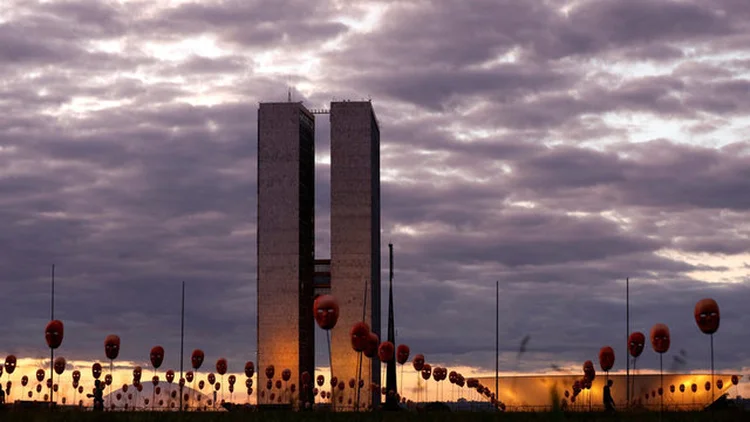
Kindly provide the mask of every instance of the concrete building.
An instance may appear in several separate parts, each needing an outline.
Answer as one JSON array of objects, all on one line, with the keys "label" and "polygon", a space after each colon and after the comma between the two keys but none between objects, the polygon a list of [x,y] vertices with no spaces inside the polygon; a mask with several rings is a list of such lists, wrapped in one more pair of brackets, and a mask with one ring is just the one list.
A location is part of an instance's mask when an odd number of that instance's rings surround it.
[{"label": "concrete building", "polygon": [[[315,149],[314,140],[315,118],[301,103],[261,103],[258,113],[258,170],[257,179],[258,193],[257,234],[257,306],[258,312],[257,327],[258,363],[259,380],[265,381],[264,371],[268,365],[274,364],[278,379],[283,369],[291,369],[292,377],[288,384],[300,385],[299,378],[303,370],[314,374],[314,321],[312,316],[314,260],[314,169]],[[291,392],[281,392],[287,395],[291,396]],[[257,391],[264,387],[258,384]]]},{"label": "concrete building", "polygon": [[[333,102],[330,109],[331,129],[331,292],[339,300],[341,307],[339,321],[332,333],[333,373],[341,380],[347,381],[352,378],[357,378],[358,355],[352,350],[349,332],[353,325],[364,317],[371,329],[383,340],[380,331],[380,162],[379,158],[380,138],[379,127],[370,101],[356,102]],[[360,392],[360,407],[380,402],[380,394],[370,394],[369,383],[374,382],[380,384],[380,360],[363,358],[362,373],[366,388]],[[365,287],[367,285],[367,304],[364,303]]]},{"label": "concrete building", "polygon": [[[283,369],[290,369],[293,375],[287,385],[296,384],[299,392],[301,373],[307,371],[314,377],[314,324],[312,305],[315,295],[329,292],[339,299],[340,316],[331,338],[333,375],[346,383],[358,375],[358,356],[351,348],[349,331],[353,324],[364,319],[380,337],[380,200],[379,129],[371,102],[331,102],[331,259],[316,259],[314,252],[314,140],[315,118],[301,103],[261,103],[258,113],[258,220],[257,225],[258,353],[259,391],[265,387],[265,368],[272,364],[276,369],[276,380]],[[370,382],[380,383],[379,360],[363,358],[362,378],[365,385],[360,394],[360,409],[380,401],[380,394],[370,392]],[[343,406],[349,409],[348,399],[357,399],[347,387]],[[292,393],[279,392],[287,404]],[[258,404],[268,404],[268,398],[259,396]],[[334,402],[339,403],[334,389]],[[300,397],[303,402],[312,400]]]}]

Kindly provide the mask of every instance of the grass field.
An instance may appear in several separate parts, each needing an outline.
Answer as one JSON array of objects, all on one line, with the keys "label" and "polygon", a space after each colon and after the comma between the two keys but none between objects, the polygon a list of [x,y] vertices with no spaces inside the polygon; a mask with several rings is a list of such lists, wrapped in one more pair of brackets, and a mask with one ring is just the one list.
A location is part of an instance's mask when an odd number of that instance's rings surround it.
[{"label": "grass field", "polygon": [[310,422],[413,422],[431,421],[442,422],[489,422],[494,421],[513,422],[530,421],[547,422],[578,421],[585,422],[608,421],[644,421],[665,422],[710,421],[723,422],[748,420],[749,413],[730,410],[711,412],[681,412],[660,414],[656,412],[632,413],[620,413],[613,415],[605,415],[601,413],[528,413],[524,412],[495,414],[489,413],[418,413],[406,412],[396,413],[376,412],[364,413],[286,412],[210,413],[188,412],[183,414],[167,412],[110,412],[104,413],[82,412],[51,412],[37,410],[35,411],[8,411],[0,413],[0,421],[6,422],[37,421],[65,422],[69,421],[160,422],[211,422],[215,421],[228,422],[295,422],[299,421]]}]

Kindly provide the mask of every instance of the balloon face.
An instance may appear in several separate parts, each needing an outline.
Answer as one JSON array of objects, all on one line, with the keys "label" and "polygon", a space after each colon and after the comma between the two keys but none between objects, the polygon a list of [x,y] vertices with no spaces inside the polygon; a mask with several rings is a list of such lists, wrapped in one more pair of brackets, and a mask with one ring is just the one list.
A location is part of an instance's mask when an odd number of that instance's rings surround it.
[{"label": "balloon face", "polygon": [[251,378],[247,378],[245,383],[247,388],[249,388],[253,386],[253,380]]},{"label": "balloon face", "polygon": [[194,374],[192,371],[188,371],[185,375],[186,381],[192,383],[194,378]]},{"label": "balloon face", "polygon": [[159,377],[156,375],[155,374],[152,378],[152,383],[155,387],[156,386],[159,384]]},{"label": "balloon face", "polygon": [[595,370],[593,365],[593,361],[588,360],[584,363],[583,368],[584,373],[586,381],[593,381],[595,378]]},{"label": "balloon face", "polygon": [[679,391],[682,393],[686,392],[685,391],[685,385],[683,384],[682,383],[679,387]]},{"label": "balloon face", "polygon": [[178,382],[178,383],[180,387],[184,387],[186,381],[185,378],[180,378]]},{"label": "balloon face", "polygon": [[732,375],[731,380],[732,384],[736,386],[737,384],[738,386],[739,379],[737,375]]},{"label": "balloon face", "polygon": [[697,391],[697,384],[693,383],[691,386],[691,391],[694,393],[698,392]]},{"label": "balloon face", "polygon": [[376,333],[370,331],[367,341],[366,346],[362,353],[369,358],[373,358],[376,354],[378,350],[378,347],[380,343],[379,339]]},{"label": "balloon face", "polygon": [[216,365],[216,370],[218,374],[223,376],[227,372],[228,368],[228,363],[226,359],[225,358],[221,358],[217,360]]},{"label": "balloon face", "polygon": [[216,381],[215,375],[213,373],[209,373],[209,374],[207,378],[210,385],[214,385],[214,384]]},{"label": "balloon face", "polygon": [[316,382],[319,387],[321,387],[324,385],[325,381],[325,379],[323,375],[318,375],[316,379]]},{"label": "balloon face", "polygon": [[55,358],[53,365],[54,370],[56,374],[60,375],[64,372],[66,365],[66,361],[64,357],[60,356],[60,357]]},{"label": "balloon face", "polygon": [[283,381],[288,382],[291,378],[291,376],[292,374],[290,369],[284,369],[283,371],[282,369],[282,374],[281,374]]},{"label": "balloon face", "polygon": [[706,391],[710,391],[711,387],[711,383],[710,381],[706,381],[705,385],[704,386]]},{"label": "balloon face", "polygon": [[6,357],[4,365],[5,371],[9,374],[13,374],[16,368],[17,363],[17,359],[16,356],[11,354]]},{"label": "balloon face", "polygon": [[393,360],[394,356],[394,344],[389,341],[385,341],[380,344],[378,350],[378,356],[381,362],[389,362]]},{"label": "balloon face", "polygon": [[274,377],[275,373],[275,369],[274,365],[268,365],[265,370],[265,372],[266,378],[271,379]]},{"label": "balloon face", "polygon": [[127,393],[127,392],[129,388],[127,384],[123,384],[122,389],[123,392],[126,393]]},{"label": "balloon face", "polygon": [[716,301],[707,297],[697,302],[694,311],[694,315],[696,323],[701,331],[705,334],[713,334],[718,330],[720,322],[720,313],[718,305]]},{"label": "balloon face", "polygon": [[425,359],[423,355],[422,354],[418,354],[414,357],[413,362],[413,366],[416,371],[420,371],[422,370],[425,363]]},{"label": "balloon face", "polygon": [[23,387],[26,387],[28,384],[28,376],[24,375],[23,377],[22,375],[21,383]]},{"label": "balloon face", "polygon": [[425,363],[421,371],[422,378],[425,380],[429,380],[431,375],[432,369],[430,364]]},{"label": "balloon face", "polygon": [[273,381],[270,379],[268,379],[266,383],[266,389],[270,390],[271,389],[273,388]]},{"label": "balloon face", "polygon": [[112,384],[113,379],[111,374],[106,374],[105,379],[105,384],[109,386],[110,385]]},{"label": "balloon face", "polygon": [[165,352],[163,346],[154,346],[150,352],[150,360],[154,368],[157,369],[162,365],[164,357]]},{"label": "balloon face", "polygon": [[247,378],[252,378],[254,374],[254,364],[252,361],[248,361],[245,365],[244,371]]},{"label": "balloon face", "polygon": [[615,354],[613,348],[609,346],[605,346],[600,349],[599,356],[599,361],[601,369],[606,372],[612,369],[615,361]]},{"label": "balloon face", "polygon": [[277,380],[275,384],[275,385],[277,389],[281,389],[282,388],[282,384],[281,380]]},{"label": "balloon face", "polygon": [[399,344],[396,351],[396,356],[397,362],[401,365],[405,364],[408,360],[410,352],[410,350],[408,346],[403,344]]},{"label": "balloon face", "polygon": [[108,359],[113,360],[117,358],[119,354],[120,346],[120,340],[119,336],[111,334],[106,337],[104,343],[105,350],[105,354]]},{"label": "balloon face", "polygon": [[202,390],[204,388],[205,384],[206,383],[202,380],[200,380],[198,384],[199,389]]},{"label": "balloon face", "polygon": [[200,349],[195,349],[192,353],[191,358],[191,362],[193,369],[197,370],[201,367],[204,360],[205,356],[204,352]]},{"label": "balloon face", "polygon": [[140,382],[142,375],[142,367],[140,366],[136,366],[133,370],[133,377],[134,383],[136,383]]},{"label": "balloon face", "polygon": [[166,372],[165,377],[168,383],[170,384],[173,382],[175,375],[174,371],[170,369]]},{"label": "balloon face", "polygon": [[95,379],[99,379],[101,375],[102,371],[102,365],[97,362],[92,365],[92,374]]},{"label": "balloon face", "polygon": [[675,391],[675,387],[674,385],[670,385],[669,390],[670,388],[670,393],[674,393]]},{"label": "balloon face", "polygon": [[230,386],[234,385],[236,383],[236,379],[235,375],[230,375],[228,379],[228,382]]},{"label": "balloon face", "polygon": [[670,335],[668,327],[664,324],[657,324],[652,327],[650,334],[652,346],[654,350],[658,353],[662,354],[668,352],[670,345]]},{"label": "balloon face", "polygon": [[63,340],[64,334],[64,330],[63,323],[58,320],[51,320],[47,325],[45,329],[45,339],[47,343],[49,348],[54,349],[58,348],[61,344]]},{"label": "balloon face", "polygon": [[630,334],[628,341],[628,349],[631,356],[635,358],[639,357],[643,351],[645,343],[645,335],[640,332],[634,332]]},{"label": "balloon face", "polygon": [[723,387],[723,381],[724,380],[720,379],[716,381],[716,386],[720,391]]},{"label": "balloon face", "polygon": [[339,315],[339,308],[338,301],[331,295],[321,295],[316,298],[313,305],[314,318],[319,327],[325,330],[329,330],[334,328],[337,322]]},{"label": "balloon face", "polygon": [[362,352],[366,349],[369,337],[370,332],[370,328],[365,322],[359,322],[354,324],[350,331],[351,344],[354,351],[358,352]]},{"label": "balloon face", "polygon": [[45,371],[42,369],[38,369],[36,372],[36,378],[38,382],[42,382],[44,379],[45,375]]}]

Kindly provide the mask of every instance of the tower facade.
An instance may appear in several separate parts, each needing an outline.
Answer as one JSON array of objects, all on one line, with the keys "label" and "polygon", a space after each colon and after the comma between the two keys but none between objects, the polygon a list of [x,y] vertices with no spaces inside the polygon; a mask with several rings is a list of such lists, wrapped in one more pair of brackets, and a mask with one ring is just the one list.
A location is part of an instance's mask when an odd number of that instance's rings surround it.
[{"label": "tower facade", "polygon": [[[282,369],[290,369],[293,375],[287,385],[295,384],[300,387],[299,380],[302,372],[314,373],[314,321],[312,317],[314,261],[314,163],[315,155],[314,140],[315,120],[313,115],[299,103],[261,103],[258,113],[258,165],[257,184],[258,188],[257,239],[257,334],[259,379],[265,383],[265,367],[274,365],[276,372],[275,379],[280,378]],[[277,392],[288,404],[292,395],[291,391]],[[258,400],[258,404],[266,404],[267,398]],[[266,386],[257,385],[256,391]]]},{"label": "tower facade", "polygon": [[[331,122],[331,292],[339,301],[341,308],[338,322],[332,333],[333,373],[341,380],[357,379],[358,354],[352,350],[349,332],[354,323],[364,320],[383,342],[380,330],[380,167],[379,152],[380,138],[379,127],[370,101],[354,102],[331,102],[330,116]],[[380,363],[378,359],[362,359],[362,375],[365,385],[360,394],[360,407],[380,403],[380,393],[370,394],[369,382],[380,384]],[[365,304],[365,287],[368,291]]]},{"label": "tower facade", "polygon": [[[313,401],[310,392],[301,389],[300,375],[307,370],[314,380],[314,342],[315,325],[311,306],[317,293],[329,292],[339,300],[340,312],[338,323],[331,333],[333,375],[343,382],[358,378],[358,354],[352,350],[349,332],[354,323],[364,320],[381,339],[380,329],[380,192],[379,128],[371,102],[331,102],[331,260],[314,258],[315,153],[314,142],[315,116],[299,103],[261,103],[258,113],[258,214],[257,230],[258,354],[257,361],[259,374],[257,392],[265,388],[265,369],[269,364],[275,367],[274,381],[280,378],[282,369],[292,370],[292,379],[284,385],[296,384],[298,392],[276,392],[288,404],[297,393],[302,404]],[[365,385],[360,391],[359,409],[380,403],[380,394],[370,392],[370,382],[380,383],[380,367],[378,359],[362,358],[361,378]],[[258,404],[270,404],[267,396],[258,398]],[[338,410],[338,389],[333,389],[335,406]],[[343,404],[347,408],[350,391],[347,387]]]}]

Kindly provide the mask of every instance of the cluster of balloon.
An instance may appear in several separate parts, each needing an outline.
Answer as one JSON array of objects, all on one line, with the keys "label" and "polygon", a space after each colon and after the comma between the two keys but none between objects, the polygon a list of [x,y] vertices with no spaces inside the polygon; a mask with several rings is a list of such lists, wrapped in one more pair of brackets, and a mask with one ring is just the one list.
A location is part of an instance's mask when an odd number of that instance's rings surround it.
[{"label": "cluster of balloon", "polygon": [[[669,329],[665,324],[657,323],[652,328],[650,332],[650,337],[653,350],[659,354],[660,360],[660,391],[663,391],[663,354],[669,350],[670,344],[670,334]],[[663,395],[661,398],[660,410],[663,411]]]},{"label": "cluster of balloon", "polygon": [[[584,390],[590,390],[593,382],[596,376],[596,372],[592,361],[588,360],[584,362],[583,367],[584,376],[580,380],[576,380],[572,385],[571,388],[573,392],[570,398],[571,403],[575,403],[579,394]],[[589,406],[591,406],[590,399],[589,395]]]},{"label": "cluster of balloon", "polygon": [[[718,330],[720,323],[720,311],[717,303],[714,299],[706,298],[698,301],[695,306],[694,311],[694,317],[697,325],[701,332],[710,336],[711,376],[711,382],[713,385],[714,379],[714,358],[713,335]],[[712,390],[712,402],[714,398],[714,393]]]}]

